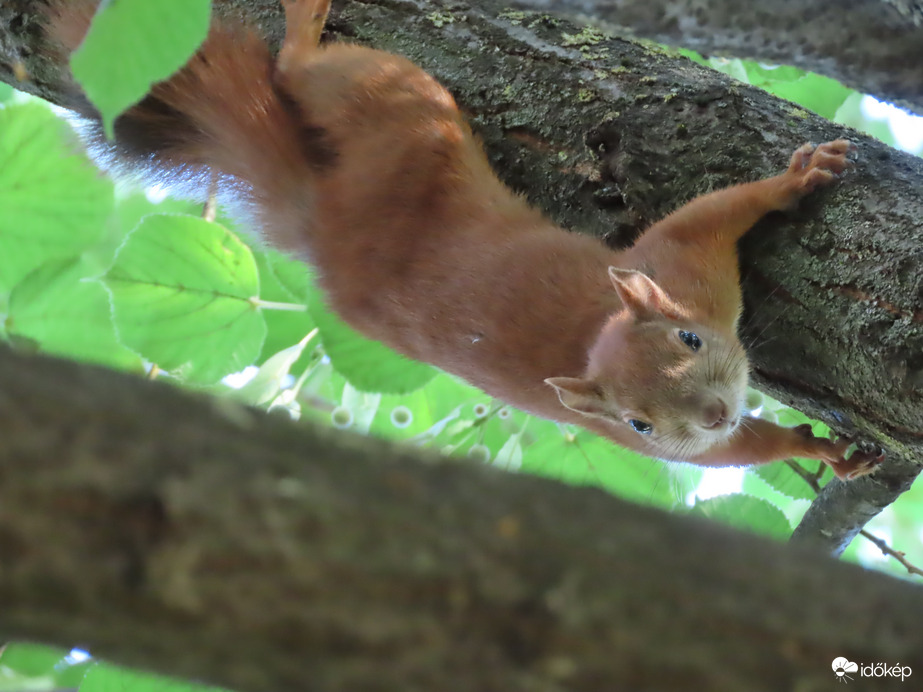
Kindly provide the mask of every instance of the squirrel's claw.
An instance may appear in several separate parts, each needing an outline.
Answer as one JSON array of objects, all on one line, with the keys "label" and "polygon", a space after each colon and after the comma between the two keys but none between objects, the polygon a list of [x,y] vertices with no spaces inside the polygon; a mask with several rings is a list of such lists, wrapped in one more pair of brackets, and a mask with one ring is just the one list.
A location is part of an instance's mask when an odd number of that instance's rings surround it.
[{"label": "squirrel's claw", "polygon": [[849,169],[853,167],[858,149],[854,143],[844,138],[815,146],[810,143],[802,145],[792,154],[788,173],[797,179],[797,187],[802,195],[807,194],[818,188],[829,184]]},{"label": "squirrel's claw", "polygon": [[872,452],[868,452],[860,450],[856,450],[845,463],[852,469],[846,473],[845,479],[850,480],[873,473],[883,461],[885,456],[882,450],[879,449]]},{"label": "squirrel's claw", "polygon": [[872,451],[857,449],[847,458],[846,454],[853,442],[848,438],[840,437],[833,439],[818,437],[814,436],[811,424],[802,424],[795,427],[794,431],[806,439],[824,462],[832,469],[837,477],[842,480],[851,480],[874,472],[885,458],[884,452],[879,448]]},{"label": "squirrel's claw", "polygon": [[[850,480],[873,473],[883,461],[885,457],[884,451],[879,447],[872,450],[856,449],[848,458],[841,456],[829,464],[839,479],[843,480]],[[849,445],[849,439],[838,440],[837,444],[844,444]]]}]

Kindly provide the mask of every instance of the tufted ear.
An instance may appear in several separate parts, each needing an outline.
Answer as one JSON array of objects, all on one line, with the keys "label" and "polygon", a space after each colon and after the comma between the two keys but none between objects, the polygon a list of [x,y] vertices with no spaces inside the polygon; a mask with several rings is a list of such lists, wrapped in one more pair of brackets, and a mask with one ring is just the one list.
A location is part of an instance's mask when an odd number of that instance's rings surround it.
[{"label": "tufted ear", "polygon": [[598,415],[604,412],[603,403],[603,395],[597,384],[589,379],[566,377],[554,377],[543,380],[554,388],[562,404],[567,408],[586,415]]},{"label": "tufted ear", "polygon": [[677,311],[675,305],[657,283],[642,272],[610,266],[607,271],[623,305],[639,319],[651,319],[659,315],[666,315],[673,316]]}]

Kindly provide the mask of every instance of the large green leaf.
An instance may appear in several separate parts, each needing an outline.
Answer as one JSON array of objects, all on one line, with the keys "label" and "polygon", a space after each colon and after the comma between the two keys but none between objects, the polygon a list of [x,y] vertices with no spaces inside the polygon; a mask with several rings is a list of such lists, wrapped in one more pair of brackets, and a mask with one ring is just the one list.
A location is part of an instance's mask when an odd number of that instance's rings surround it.
[{"label": "large green leaf", "polygon": [[776,538],[785,539],[791,535],[791,526],[783,513],[769,502],[744,494],[736,493],[715,497],[697,502],[691,513],[717,520],[743,530],[751,531]]},{"label": "large green leaf", "polygon": [[111,135],[113,121],[122,111],[141,100],[153,83],[164,80],[185,64],[207,35],[210,18],[210,0],[120,0],[105,3],[100,7],[82,44],[71,56],[72,72],[86,94],[103,116],[107,132]]},{"label": "large green leaf", "polygon": [[43,351],[66,357],[94,362],[112,367],[142,371],[141,359],[118,342],[112,322],[109,300],[106,290],[99,281],[88,278],[88,267],[80,258],[68,258],[61,260],[52,260],[30,274],[13,289],[10,299],[7,327],[8,333],[34,339]]},{"label": "large green leaf", "polygon": [[786,82],[776,82],[765,86],[775,95],[795,102],[811,110],[825,118],[832,119],[838,110],[853,90],[843,86],[834,80],[817,74],[809,73],[794,81]]},{"label": "large green leaf", "polygon": [[778,463],[766,464],[753,467],[749,470],[777,491],[791,498],[813,500],[817,495],[806,481],[784,462],[776,462]]},{"label": "large green leaf", "polygon": [[176,215],[153,215],[145,218],[119,250],[114,264],[103,278],[111,293],[116,329],[123,344],[164,369],[192,382],[212,383],[253,363],[260,351],[266,332],[265,322],[256,305],[259,283],[256,264],[249,248],[222,226],[195,217]]},{"label": "large green leaf", "polygon": [[643,457],[583,430],[574,433],[560,432],[555,424],[544,421],[535,421],[530,427],[537,425],[548,426],[538,437],[537,441],[526,449],[521,470],[576,484],[598,485],[619,496],[633,501],[670,508],[679,502],[684,491],[676,491],[672,476],[674,469],[661,462]]},{"label": "large green leaf", "polygon": [[76,145],[73,134],[64,122],[38,102],[0,108],[0,294],[6,293],[26,275],[49,260],[75,255],[100,239],[106,218],[112,209],[112,184],[103,178]]}]

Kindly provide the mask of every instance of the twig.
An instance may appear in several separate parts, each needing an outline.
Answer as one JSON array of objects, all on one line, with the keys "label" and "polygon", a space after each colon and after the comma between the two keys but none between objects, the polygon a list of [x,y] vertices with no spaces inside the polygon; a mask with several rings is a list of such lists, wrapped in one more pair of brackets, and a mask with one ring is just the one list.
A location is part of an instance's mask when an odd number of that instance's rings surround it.
[{"label": "twig", "polygon": [[923,576],[923,570],[915,566],[906,560],[905,553],[893,549],[882,539],[877,537],[866,530],[861,530],[860,534],[879,548],[883,554],[894,558],[907,569],[908,573]]},{"label": "twig", "polygon": [[[907,569],[908,573],[923,576],[923,570],[915,566],[905,559],[906,553],[893,549],[882,539],[877,537],[869,531],[862,529],[859,534],[876,545],[883,554],[894,558]],[[794,459],[788,459],[784,462],[811,487],[815,494],[820,492],[819,480],[826,469],[826,465],[821,463],[817,473],[811,473]]]}]

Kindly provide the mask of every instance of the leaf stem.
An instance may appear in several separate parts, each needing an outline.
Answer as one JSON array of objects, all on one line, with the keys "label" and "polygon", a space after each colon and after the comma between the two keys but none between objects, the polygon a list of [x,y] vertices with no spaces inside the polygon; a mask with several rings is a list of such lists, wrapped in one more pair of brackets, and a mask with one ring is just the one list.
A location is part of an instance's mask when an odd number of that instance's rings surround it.
[{"label": "leaf stem", "polygon": [[288,311],[303,312],[307,311],[307,305],[269,301],[264,301],[256,297],[250,298],[250,303],[256,307],[263,309],[270,310]]}]

